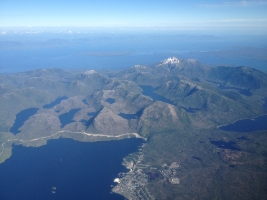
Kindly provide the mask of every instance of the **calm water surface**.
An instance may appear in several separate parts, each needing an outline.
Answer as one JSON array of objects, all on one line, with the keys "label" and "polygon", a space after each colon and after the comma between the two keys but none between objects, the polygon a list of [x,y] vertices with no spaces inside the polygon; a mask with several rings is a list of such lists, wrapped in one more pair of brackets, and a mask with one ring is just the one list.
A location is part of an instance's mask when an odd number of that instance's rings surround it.
[{"label": "calm water surface", "polygon": [[240,120],[232,124],[227,125],[225,126],[221,126],[220,129],[226,131],[243,132],[250,132],[254,131],[267,130],[267,115],[262,115],[264,116],[260,116],[253,119],[246,119]]},{"label": "calm water surface", "polygon": [[170,101],[172,100],[167,99],[164,97],[155,93],[154,92],[154,88],[151,86],[143,85],[139,85],[139,87],[141,87],[143,91],[142,90],[142,94],[150,97],[155,101],[160,101],[174,105],[175,105],[174,102]]},{"label": "calm water surface", "polygon": [[76,108],[78,109],[71,109],[69,112],[61,114],[60,116],[59,114],[60,124],[61,122],[61,127],[63,127],[70,123],[75,122],[73,119],[73,118],[75,115],[80,109],[81,108]]},{"label": "calm water surface", "polygon": [[115,103],[116,102],[114,98],[109,98],[105,101],[111,104]]},{"label": "calm water surface", "polygon": [[43,106],[43,108],[47,109],[52,108],[56,105],[59,104],[60,104],[61,101],[68,99],[68,97],[64,96],[62,97],[57,98],[55,101],[54,101],[50,103]]},{"label": "calm water surface", "polygon": [[13,125],[9,131],[13,133],[13,134],[17,134],[21,132],[19,129],[22,125],[23,127],[24,122],[30,118],[32,116],[37,113],[38,109],[39,108],[30,108],[23,110],[16,115],[16,117],[15,121]]},{"label": "calm water surface", "polygon": [[[118,35],[113,37],[110,33],[92,37],[87,35],[68,37],[67,38],[63,35],[44,35],[37,39],[38,45],[34,48],[30,48],[26,46],[12,49],[4,48],[1,52],[0,56],[1,64],[0,68],[3,73],[10,73],[40,68],[84,69],[100,69],[104,68],[115,69],[122,69],[136,65],[136,64],[147,65],[158,62],[171,56],[175,56],[179,58],[194,58],[206,64],[224,65],[247,66],[257,68],[265,71],[267,68],[267,63],[265,59],[260,60],[254,59],[246,59],[246,57],[223,57],[207,54],[204,52],[224,50],[231,50],[236,47],[247,48],[255,47],[258,48],[266,47],[266,37],[262,36],[251,36],[247,37],[239,36],[224,36],[208,37],[199,35],[180,33],[175,32],[175,34],[162,33],[142,34],[137,35],[127,34]],[[45,42],[47,38],[53,39],[58,38],[68,39],[69,45],[49,46],[42,46],[39,41]],[[1,36],[0,39],[7,42],[15,39],[8,36]],[[23,43],[27,42],[27,38],[22,37],[18,40]]]},{"label": "calm water surface", "polygon": [[111,189],[110,185],[112,184],[118,173],[127,170],[121,165],[122,159],[130,153],[137,151],[138,146],[144,141],[140,139],[128,139],[115,141],[87,143],[79,142],[69,139],[48,140],[47,145],[36,148],[32,147],[26,147],[14,145],[12,157],[0,165],[0,200],[31,200],[29,199],[47,200],[61,199],[68,200],[80,199],[105,200],[118,200],[125,199],[121,196],[116,194],[110,194]]}]

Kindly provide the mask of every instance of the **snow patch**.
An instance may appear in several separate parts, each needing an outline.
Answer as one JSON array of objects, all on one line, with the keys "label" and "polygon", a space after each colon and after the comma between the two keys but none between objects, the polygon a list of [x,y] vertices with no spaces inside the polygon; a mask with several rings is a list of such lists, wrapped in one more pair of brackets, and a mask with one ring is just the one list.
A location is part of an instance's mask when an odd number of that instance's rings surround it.
[{"label": "snow patch", "polygon": [[98,73],[94,70],[89,70],[83,73],[86,75],[90,75]]},{"label": "snow patch", "polygon": [[161,63],[163,64],[178,64],[180,61],[175,57],[169,57],[171,58],[166,59]]}]

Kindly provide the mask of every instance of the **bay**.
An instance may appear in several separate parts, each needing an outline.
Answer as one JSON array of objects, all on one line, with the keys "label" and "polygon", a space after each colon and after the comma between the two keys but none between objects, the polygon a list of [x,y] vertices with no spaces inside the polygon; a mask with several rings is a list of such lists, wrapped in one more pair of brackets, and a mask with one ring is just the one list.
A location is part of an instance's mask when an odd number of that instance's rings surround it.
[{"label": "bay", "polygon": [[168,99],[167,99],[164,97],[155,93],[154,92],[154,88],[152,86],[144,85],[139,85],[139,87],[141,87],[143,91],[142,90],[142,94],[150,97],[155,101],[160,101],[174,105],[175,105],[175,103]]},{"label": "bay", "polygon": [[43,106],[44,109],[48,109],[52,108],[56,105],[60,104],[61,101],[68,99],[68,97],[64,96],[60,97],[59,97],[54,101],[50,103]]},{"label": "bay", "polygon": [[13,125],[10,129],[9,131],[16,135],[17,134],[21,132],[19,129],[22,125],[23,127],[24,122],[28,120],[29,118],[35,114],[36,114],[39,109],[37,108],[29,108],[24,110],[23,110],[16,115],[16,117],[15,121]]},{"label": "bay", "polygon": [[266,124],[267,119],[267,115],[263,115],[252,119],[245,119],[239,120],[232,124],[229,124],[224,126],[218,127],[222,130],[226,131],[243,132],[250,132],[263,130],[267,130],[267,122]]},{"label": "bay", "polygon": [[60,116],[59,114],[59,118],[61,125],[62,128],[68,124],[73,123],[71,122],[75,122],[73,119],[73,118],[75,115],[80,109],[79,108],[77,109],[71,109],[69,112],[61,114]]},{"label": "bay", "polygon": [[126,168],[122,164],[123,158],[129,154],[135,152],[143,140],[139,139],[127,139],[115,141],[84,143],[86,142],[78,142],[71,139],[48,140],[47,145],[36,148],[34,147],[26,147],[15,145],[13,147],[13,153],[10,159],[0,165],[0,200],[16,199],[23,200],[30,199],[47,200],[62,199],[66,200],[81,199],[102,199],[117,200],[125,198],[117,194],[111,194],[111,185],[119,172],[125,172]]}]

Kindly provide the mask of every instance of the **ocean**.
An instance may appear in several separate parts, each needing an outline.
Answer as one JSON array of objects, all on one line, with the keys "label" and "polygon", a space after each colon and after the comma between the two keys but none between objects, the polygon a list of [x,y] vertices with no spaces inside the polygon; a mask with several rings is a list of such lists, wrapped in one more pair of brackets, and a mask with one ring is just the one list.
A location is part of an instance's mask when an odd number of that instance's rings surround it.
[{"label": "ocean", "polygon": [[108,33],[97,35],[78,35],[72,36],[60,35],[43,35],[31,37],[0,36],[0,71],[3,73],[11,73],[25,71],[42,68],[58,68],[70,70],[80,70],[93,69],[97,70],[108,69],[124,69],[133,66],[137,64],[146,65],[154,64],[171,56],[175,56],[181,59],[194,58],[206,64],[240,66],[246,66],[255,68],[260,70],[267,71],[267,43],[266,37],[262,36],[226,36],[170,34],[115,34],[113,35]]}]

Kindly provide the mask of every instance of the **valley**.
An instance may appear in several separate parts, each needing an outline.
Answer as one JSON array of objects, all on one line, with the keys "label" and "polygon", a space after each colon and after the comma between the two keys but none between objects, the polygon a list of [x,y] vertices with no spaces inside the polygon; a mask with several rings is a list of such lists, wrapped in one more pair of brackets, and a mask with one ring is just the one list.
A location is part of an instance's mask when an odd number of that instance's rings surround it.
[{"label": "valley", "polygon": [[[70,138],[82,142],[91,142],[132,138],[142,138],[145,142],[138,152],[133,153],[124,158],[123,164],[130,170],[120,178],[121,182],[112,189],[113,193],[118,193],[129,199],[174,199],[178,197],[185,199],[224,199],[228,198],[257,199],[263,199],[267,197],[267,193],[264,189],[267,184],[267,167],[266,126],[259,127],[266,118],[266,108],[267,74],[258,70],[246,67],[212,66],[203,64],[194,59],[180,59],[171,57],[157,63],[145,66],[137,65],[120,71],[104,70],[100,71],[90,70],[80,72],[57,69],[41,69],[11,74],[0,74],[0,94],[1,98],[0,111],[0,164],[12,156],[12,145],[19,145],[37,147],[45,145],[49,139]],[[241,125],[243,129],[227,129],[225,125],[237,126],[243,118],[249,121],[241,122],[249,126]],[[250,123],[257,123],[253,127]],[[235,182],[242,183],[236,186]]]}]

